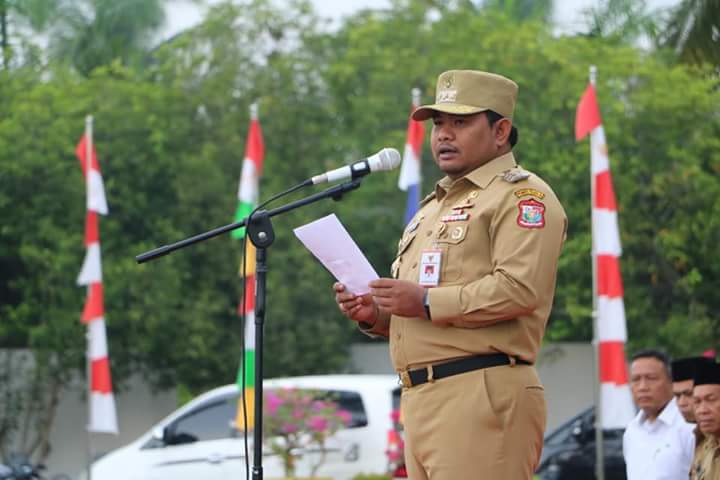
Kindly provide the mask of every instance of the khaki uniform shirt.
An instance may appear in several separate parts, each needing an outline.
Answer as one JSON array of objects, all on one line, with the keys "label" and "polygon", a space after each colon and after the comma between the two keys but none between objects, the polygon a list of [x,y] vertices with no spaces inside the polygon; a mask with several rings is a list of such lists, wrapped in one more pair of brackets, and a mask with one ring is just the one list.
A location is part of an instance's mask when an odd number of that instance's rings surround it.
[{"label": "khaki uniform shirt", "polygon": [[690,474],[690,479],[695,480],[720,480],[720,443],[716,437],[703,435],[696,429],[696,434],[697,444]]},{"label": "khaki uniform shirt", "polygon": [[392,361],[397,372],[470,355],[503,353],[531,362],[535,361],[551,308],[555,289],[557,265],[567,227],[567,218],[562,206],[549,186],[535,175],[517,167],[513,154],[507,153],[479,167],[464,177],[454,181],[446,177],[436,184],[435,192],[424,199],[420,209],[404,231],[392,269],[393,278],[419,282],[422,252],[430,249],[441,251],[439,284],[428,291],[432,322],[423,318],[408,318],[394,315],[387,321],[379,321],[365,332],[389,337]]}]

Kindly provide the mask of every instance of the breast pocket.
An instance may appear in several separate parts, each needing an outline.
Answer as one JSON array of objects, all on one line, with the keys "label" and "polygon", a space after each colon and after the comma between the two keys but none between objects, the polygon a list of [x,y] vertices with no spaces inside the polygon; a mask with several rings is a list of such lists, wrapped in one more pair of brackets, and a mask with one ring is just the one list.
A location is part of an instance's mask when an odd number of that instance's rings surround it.
[{"label": "breast pocket", "polygon": [[442,252],[443,257],[442,261],[440,283],[456,281],[461,278],[463,269],[463,263],[465,260],[466,240],[468,232],[468,224],[453,225],[451,223],[441,237],[436,240],[436,245]]}]

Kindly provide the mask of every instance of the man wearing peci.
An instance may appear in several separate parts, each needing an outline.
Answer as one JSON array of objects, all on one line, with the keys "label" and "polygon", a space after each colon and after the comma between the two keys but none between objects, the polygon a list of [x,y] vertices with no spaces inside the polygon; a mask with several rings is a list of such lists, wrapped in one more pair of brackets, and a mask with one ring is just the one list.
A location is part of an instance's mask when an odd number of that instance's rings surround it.
[{"label": "man wearing peci", "polygon": [[720,480],[720,365],[714,362],[709,364],[705,363],[698,365],[694,379],[693,397],[697,426],[696,430],[698,445],[696,449],[690,478],[694,480]]},{"label": "man wearing peci", "polygon": [[690,423],[695,423],[693,396],[694,378],[696,371],[701,365],[714,363],[714,360],[706,357],[698,356],[677,359],[672,361],[671,365],[672,377],[672,390],[679,410],[686,421]]},{"label": "man wearing peci", "polygon": [[643,350],[632,357],[630,369],[630,383],[633,400],[640,410],[625,430],[623,438],[623,452],[626,465],[628,480],[688,480],[695,442],[692,432],[694,426],[686,422],[679,410],[673,394],[669,359],[666,354],[657,350]]},{"label": "man wearing peci", "polygon": [[406,465],[413,480],[530,479],[540,457],[546,417],[544,392],[534,365],[552,305],[558,260],[568,227],[564,210],[551,188],[536,175],[518,166],[512,150],[519,135],[512,122],[518,87],[514,81],[496,74],[467,70],[454,70],[441,73],[436,84],[436,103],[417,108],[411,116],[418,121],[432,119],[431,147],[435,161],[444,175],[403,232],[391,270],[392,277],[372,281],[369,295],[356,296],[341,284],[334,284],[339,309],[369,334],[389,337],[391,358],[403,385],[401,406],[406,436]]}]

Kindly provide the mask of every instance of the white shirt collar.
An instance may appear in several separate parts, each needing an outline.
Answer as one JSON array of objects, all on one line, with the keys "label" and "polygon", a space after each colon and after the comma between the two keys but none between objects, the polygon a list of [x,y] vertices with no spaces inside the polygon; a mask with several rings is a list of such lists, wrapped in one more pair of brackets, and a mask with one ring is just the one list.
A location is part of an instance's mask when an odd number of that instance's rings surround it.
[{"label": "white shirt collar", "polygon": [[655,426],[660,422],[666,425],[670,426],[676,423],[679,414],[679,410],[676,403],[676,399],[673,397],[666,405],[654,421],[649,421],[644,411],[640,410],[634,420],[639,425],[645,427]]}]

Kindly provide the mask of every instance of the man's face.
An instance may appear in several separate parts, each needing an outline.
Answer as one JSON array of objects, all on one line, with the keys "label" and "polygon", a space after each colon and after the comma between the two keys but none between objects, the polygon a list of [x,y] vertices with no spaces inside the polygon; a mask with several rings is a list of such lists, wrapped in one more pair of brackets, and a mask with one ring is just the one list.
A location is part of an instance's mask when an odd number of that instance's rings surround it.
[{"label": "man's face", "polygon": [[672,383],[673,395],[675,396],[679,410],[687,422],[695,423],[693,393],[693,387],[694,381],[691,379]]},{"label": "man's face", "polygon": [[694,410],[697,424],[703,434],[720,437],[720,385],[713,384],[695,386],[693,390]]},{"label": "man's face", "polygon": [[631,365],[630,378],[632,395],[635,403],[647,416],[653,419],[657,416],[672,397],[672,383],[664,364],[658,359],[651,357],[645,357],[634,360]]},{"label": "man's face", "polygon": [[431,145],[434,158],[440,169],[452,179],[459,178],[500,155],[511,125],[508,119],[501,119],[491,126],[485,113],[481,113],[470,115],[455,115],[437,112],[433,117],[433,125],[431,137]]}]

